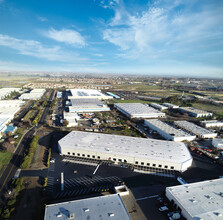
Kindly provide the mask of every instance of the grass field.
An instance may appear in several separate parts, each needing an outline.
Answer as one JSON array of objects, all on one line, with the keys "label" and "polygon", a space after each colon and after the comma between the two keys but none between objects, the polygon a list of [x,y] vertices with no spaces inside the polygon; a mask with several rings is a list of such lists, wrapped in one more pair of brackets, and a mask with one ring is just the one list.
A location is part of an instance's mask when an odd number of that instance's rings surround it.
[{"label": "grass field", "polygon": [[9,160],[10,161],[12,154],[12,153],[4,151],[0,151],[0,171],[2,167],[2,166],[8,164]]},{"label": "grass field", "polygon": [[222,106],[217,106],[209,104],[199,103],[193,103],[193,107],[204,110],[212,112],[218,114],[223,114],[223,110]]},{"label": "grass field", "polygon": [[1,74],[0,77],[0,87],[21,87],[27,83],[34,81],[36,79],[35,77],[23,76],[18,76],[6,74]]},{"label": "grass field", "polygon": [[36,116],[37,111],[35,110],[31,110],[24,116],[24,120],[27,121],[30,119],[34,118],[35,114]]}]

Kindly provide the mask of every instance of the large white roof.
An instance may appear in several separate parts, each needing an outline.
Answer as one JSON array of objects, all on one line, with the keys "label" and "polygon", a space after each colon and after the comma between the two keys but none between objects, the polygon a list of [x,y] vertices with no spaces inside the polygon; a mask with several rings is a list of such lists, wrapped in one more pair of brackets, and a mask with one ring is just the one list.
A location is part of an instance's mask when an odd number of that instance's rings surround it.
[{"label": "large white roof", "polygon": [[223,178],[212,180],[183,185],[170,187],[166,188],[166,189],[184,208],[190,215],[192,219],[199,220],[203,219],[204,220],[218,220],[223,219]]},{"label": "large white roof", "polygon": [[0,107],[4,106],[15,105],[20,106],[24,104],[25,104],[25,102],[20,100],[0,100]]},{"label": "large white roof", "polygon": [[155,126],[165,132],[174,137],[186,137],[193,136],[187,132],[184,131],[176,128],[160,120],[156,119],[152,119],[148,120],[144,120],[151,124]]},{"label": "large white roof", "polygon": [[199,126],[193,123],[186,121],[175,121],[174,124],[187,130],[195,134],[201,135],[214,134],[214,132]]},{"label": "large white roof", "polygon": [[185,111],[190,112],[197,114],[209,114],[211,113],[200,109],[197,109],[193,107],[180,107],[180,109]]},{"label": "large white roof", "polygon": [[165,116],[165,113],[158,111],[158,110],[141,103],[115,103],[115,107],[117,107],[122,110],[126,112],[132,117],[140,117],[141,115],[142,119],[144,117],[154,117],[154,115],[157,115],[158,118],[161,115]]},{"label": "large white roof", "polygon": [[98,99],[96,98],[91,99],[85,98],[87,99],[71,99],[72,108],[73,107],[77,108],[88,107],[95,107],[100,106],[101,108],[104,103]]},{"label": "large white roof", "polygon": [[88,89],[71,89],[70,92],[71,90],[72,97],[68,97],[71,98],[94,98],[105,99],[103,98],[108,99],[112,99],[112,97],[110,96],[108,96],[102,93],[98,90]]},{"label": "large white roof", "polygon": [[85,132],[77,131],[72,131],[67,135],[59,141],[61,148],[86,150],[88,151],[106,153],[104,154],[114,153],[119,155],[135,157],[140,158],[147,158],[153,160],[158,160],[162,161],[182,163],[188,160],[192,159],[189,151],[184,143],[165,141],[134,137],[115,135],[96,133]]},{"label": "large white roof", "polygon": [[[115,194],[113,195],[102,196],[90,198],[72,201],[60,203],[58,203],[50,205],[46,205],[45,215],[44,219],[46,220],[59,219],[70,219],[69,214],[73,213],[75,217],[74,218],[74,219],[81,220],[100,220],[98,219],[105,220],[129,220],[131,219],[119,195]],[[59,212],[63,216],[59,217],[57,217],[57,216]]]},{"label": "large white roof", "polygon": [[0,118],[10,117],[14,117],[14,114],[20,110],[20,107],[0,107]]}]

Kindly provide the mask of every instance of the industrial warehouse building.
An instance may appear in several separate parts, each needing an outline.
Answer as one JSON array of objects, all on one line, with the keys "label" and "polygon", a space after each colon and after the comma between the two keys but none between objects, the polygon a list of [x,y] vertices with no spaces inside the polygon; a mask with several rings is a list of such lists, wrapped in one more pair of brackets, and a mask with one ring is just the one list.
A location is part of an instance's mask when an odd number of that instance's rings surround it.
[{"label": "industrial warehouse building", "polygon": [[0,137],[2,137],[3,133],[7,128],[7,124],[9,124],[14,117],[15,115],[21,108],[25,103],[24,101],[16,100],[0,100]]},{"label": "industrial warehouse building", "polygon": [[34,89],[28,93],[24,93],[18,98],[21,100],[37,100],[41,99],[41,98],[44,94],[46,91],[45,89]]},{"label": "industrial warehouse building", "polygon": [[193,123],[186,121],[175,121],[174,123],[176,126],[181,128],[195,135],[200,138],[215,138],[217,135],[217,133],[214,133],[214,132],[199,126]]},{"label": "industrial warehouse building", "polygon": [[169,103],[163,103],[164,106],[168,107],[168,109],[178,109],[179,107],[180,106]]},{"label": "industrial warehouse building", "polygon": [[206,121],[202,121],[201,123],[204,127],[208,128],[213,127],[223,127],[223,122],[221,121],[213,120],[210,120]]},{"label": "industrial warehouse building", "polygon": [[19,107],[24,105],[25,103],[25,101],[17,100],[0,100],[0,108],[4,107],[2,108],[4,108]]},{"label": "industrial warehouse building", "polygon": [[180,107],[179,110],[180,111],[183,113],[187,113],[191,116],[194,117],[198,117],[196,118],[201,117],[212,117],[213,114],[209,112],[202,110],[191,107]]},{"label": "industrial warehouse building", "polygon": [[223,219],[223,192],[222,188],[223,184],[223,178],[212,180],[177,186],[169,187],[166,188],[166,195],[169,200],[174,202],[181,210],[181,214],[188,220],[218,220]]},{"label": "industrial warehouse building", "polygon": [[162,120],[154,119],[144,120],[144,126],[148,127],[153,130],[154,130],[159,133],[162,137],[168,140],[175,141],[185,141],[185,140],[189,141],[193,141],[196,137],[197,136],[193,136],[187,132],[183,131],[172,126],[166,123],[161,121]]},{"label": "industrial warehouse building", "polygon": [[73,127],[78,125],[78,120],[80,119],[80,115],[79,117],[78,113],[72,112],[65,112],[64,110],[63,114],[64,118],[68,123],[67,127]]},{"label": "industrial warehouse building", "polygon": [[167,108],[169,107],[165,106],[155,103],[151,103],[150,106],[157,109],[161,111],[164,110],[169,109]]},{"label": "industrial warehouse building", "polygon": [[159,111],[147,105],[140,103],[117,103],[113,105],[117,110],[121,112],[125,115],[130,118],[154,118],[165,117],[165,113]]},{"label": "industrial warehouse building", "polygon": [[77,113],[92,112],[109,111],[110,111],[110,108],[103,102],[96,98],[86,98],[82,99],[71,99],[69,103],[68,104],[69,108],[69,112],[79,112]]},{"label": "industrial warehouse building", "polygon": [[70,96],[69,94],[68,99],[83,99],[87,98],[89,99],[94,98],[92,99],[98,98],[96,99],[102,100],[113,99],[113,97],[108,95],[106,95],[102,93],[98,90],[88,89],[70,89],[72,90],[68,90],[70,91]]},{"label": "industrial warehouse building", "polygon": [[220,149],[222,149],[223,151],[223,139],[214,138],[213,140],[212,138],[212,144],[215,148]]},{"label": "industrial warehouse building", "polygon": [[0,91],[0,99],[3,99],[9,95],[13,92],[16,92],[14,91],[19,92],[20,90],[20,88],[1,88]]},{"label": "industrial warehouse building", "polygon": [[117,135],[113,135],[98,133],[93,133],[76,131],[72,131],[58,142],[58,149],[61,155],[67,155],[89,159],[95,159],[105,161],[112,161],[117,164],[120,163],[125,163],[138,166],[139,165],[145,167],[158,168],[168,170],[173,170],[183,172],[187,170],[191,166],[192,162],[192,157],[189,151],[184,143],[157,140],[124,136]]},{"label": "industrial warehouse building", "polygon": [[48,205],[46,205],[45,209],[45,213],[44,220],[61,219],[93,220],[97,220],[101,219],[106,220],[131,220],[126,208],[119,194],[114,194],[112,195],[108,195],[95,197],[76,200]]}]

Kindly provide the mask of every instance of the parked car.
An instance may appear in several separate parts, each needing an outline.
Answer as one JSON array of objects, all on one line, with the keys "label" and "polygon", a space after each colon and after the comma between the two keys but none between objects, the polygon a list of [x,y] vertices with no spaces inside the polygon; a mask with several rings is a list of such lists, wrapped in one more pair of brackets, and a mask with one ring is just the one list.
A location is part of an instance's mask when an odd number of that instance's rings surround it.
[{"label": "parked car", "polygon": [[164,211],[168,211],[169,210],[167,206],[163,206],[159,208],[159,211],[163,212]]},{"label": "parked car", "polygon": [[53,158],[51,158],[50,161],[50,163],[55,163],[55,159]]},{"label": "parked car", "polygon": [[179,212],[171,212],[167,214],[170,220],[176,220],[181,218],[181,216]]}]

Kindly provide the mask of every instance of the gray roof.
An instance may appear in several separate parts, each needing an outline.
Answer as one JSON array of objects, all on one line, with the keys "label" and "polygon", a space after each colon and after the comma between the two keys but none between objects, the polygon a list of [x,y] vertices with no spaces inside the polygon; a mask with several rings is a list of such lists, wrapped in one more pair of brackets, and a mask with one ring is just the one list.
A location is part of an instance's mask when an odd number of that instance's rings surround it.
[{"label": "gray roof", "polygon": [[158,128],[174,137],[186,137],[193,136],[187,132],[184,131],[176,128],[168,124],[163,122],[163,121],[156,119],[152,119],[148,120],[144,120],[150,123]]},{"label": "gray roof", "polygon": [[191,218],[190,219],[216,220],[223,219],[223,192],[222,188],[223,184],[223,179],[222,178],[218,179],[199,182],[195,183],[176,186],[165,188],[184,208]]},{"label": "gray roof", "polygon": [[146,158],[154,160],[182,163],[192,158],[185,144],[180,142],[176,142],[159,140],[142,138],[132,137],[126,136],[97,133],[90,132],[72,131],[58,142],[62,148],[71,149],[78,149],[85,150],[93,152],[98,152],[106,154],[110,154],[115,151],[115,154],[125,156]]},{"label": "gray roof", "polygon": [[148,117],[155,115],[157,115],[157,118],[160,115],[165,115],[165,113],[158,111],[158,110],[141,103],[115,103],[115,106],[123,110],[133,117],[135,116],[139,116],[141,115],[143,117],[147,116]]},{"label": "gray roof", "polygon": [[[83,220],[131,220],[127,211],[120,197],[117,193],[112,195],[102,196],[84,199],[54,204],[50,205],[46,205],[45,214],[45,220],[59,219],[61,220],[70,219],[69,216],[70,214],[74,214],[75,217],[72,219]],[[59,215],[62,217],[57,217]]]},{"label": "gray roof", "polygon": [[213,114],[211,113],[210,112],[199,109],[192,107],[180,107],[180,110],[182,110],[193,113],[198,114]]},{"label": "gray roof", "polygon": [[214,134],[214,132],[199,126],[193,123],[186,121],[175,121],[174,124],[187,130],[195,134],[202,135],[210,134]]},{"label": "gray roof", "polygon": [[84,99],[80,99],[76,98],[78,99],[71,99],[72,107],[89,107],[102,106],[103,104],[103,102],[96,98],[94,99],[87,99],[89,98]]}]

